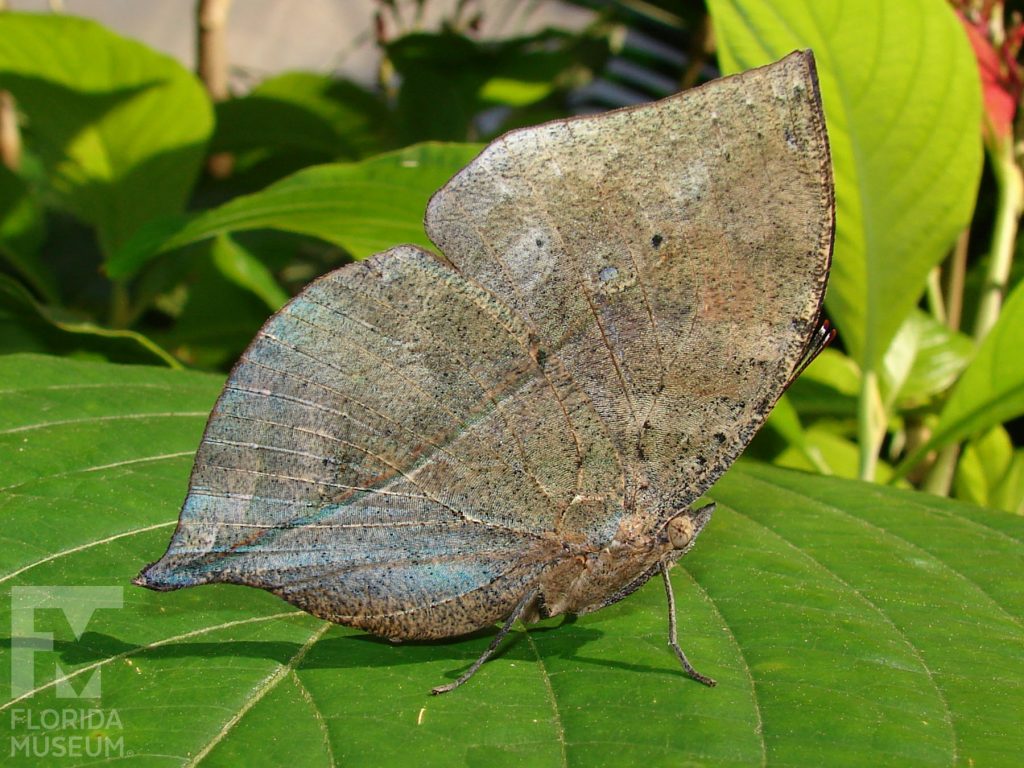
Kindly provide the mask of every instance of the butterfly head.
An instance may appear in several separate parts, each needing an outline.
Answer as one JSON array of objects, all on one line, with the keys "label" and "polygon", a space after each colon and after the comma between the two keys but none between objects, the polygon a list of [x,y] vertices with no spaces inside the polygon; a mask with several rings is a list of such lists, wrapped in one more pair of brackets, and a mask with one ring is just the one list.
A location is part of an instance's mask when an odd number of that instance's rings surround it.
[{"label": "butterfly head", "polygon": [[687,508],[670,519],[665,527],[665,533],[675,553],[681,556],[690,550],[693,546],[697,537],[710,519],[715,507],[713,503],[697,509]]}]

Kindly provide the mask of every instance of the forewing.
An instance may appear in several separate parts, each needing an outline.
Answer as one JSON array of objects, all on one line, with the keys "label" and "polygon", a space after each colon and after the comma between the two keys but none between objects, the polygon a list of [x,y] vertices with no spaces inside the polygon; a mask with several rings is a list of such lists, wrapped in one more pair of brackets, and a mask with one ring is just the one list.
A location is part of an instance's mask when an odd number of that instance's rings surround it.
[{"label": "forewing", "polygon": [[538,357],[536,337],[503,303],[421,248],[403,247],[333,272],[310,285],[265,325],[233,371],[211,417],[198,452],[186,503],[167,554],[141,575],[148,587],[171,588],[219,580],[266,588],[323,617],[397,637],[446,636],[478,628],[506,615],[560,549],[549,535],[582,489],[601,487],[621,502],[622,472],[599,418],[563,369]]},{"label": "forewing", "polygon": [[627,494],[643,509],[677,507],[697,497],[743,449],[784,389],[816,329],[829,266],[834,218],[830,161],[813,60],[808,51],[761,69],[718,81],[654,104],[512,132],[494,143],[434,196],[428,209],[427,232],[461,272],[507,300],[537,334],[542,354],[556,356],[596,407],[627,467]]}]

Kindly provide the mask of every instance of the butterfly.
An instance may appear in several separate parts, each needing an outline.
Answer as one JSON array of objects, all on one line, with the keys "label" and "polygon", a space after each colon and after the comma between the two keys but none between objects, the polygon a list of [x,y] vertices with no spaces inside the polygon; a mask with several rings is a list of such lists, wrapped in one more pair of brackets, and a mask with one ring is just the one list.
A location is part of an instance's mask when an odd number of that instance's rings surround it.
[{"label": "butterfly", "polygon": [[513,131],[494,141],[431,198],[425,228],[440,255],[407,244],[338,269],[314,281],[263,326],[230,375],[205,429],[176,531],[164,556],[141,571],[136,583],[159,591],[219,582],[266,589],[314,615],[394,640],[451,638],[502,622],[492,644],[465,673],[433,693],[455,689],[484,663],[516,621],[591,612],[622,599],[660,572],[669,603],[669,642],[688,676],[711,686],[715,682],[694,669],[678,643],[674,599],[667,569],[692,548],[714,509],[694,504],[746,447],[786,387],[832,338],[821,314],[833,245],[834,195],[828,143],[812,53],[803,50],[768,66],[719,80],[655,103]]}]

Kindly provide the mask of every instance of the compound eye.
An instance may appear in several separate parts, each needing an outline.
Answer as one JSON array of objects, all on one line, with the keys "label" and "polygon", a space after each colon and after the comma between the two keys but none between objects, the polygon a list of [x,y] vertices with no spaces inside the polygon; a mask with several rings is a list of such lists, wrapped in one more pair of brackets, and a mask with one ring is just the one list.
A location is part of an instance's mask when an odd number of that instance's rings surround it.
[{"label": "compound eye", "polygon": [[674,549],[685,549],[692,541],[695,534],[695,527],[690,517],[685,514],[680,514],[670,520],[667,526],[667,531],[670,542]]}]

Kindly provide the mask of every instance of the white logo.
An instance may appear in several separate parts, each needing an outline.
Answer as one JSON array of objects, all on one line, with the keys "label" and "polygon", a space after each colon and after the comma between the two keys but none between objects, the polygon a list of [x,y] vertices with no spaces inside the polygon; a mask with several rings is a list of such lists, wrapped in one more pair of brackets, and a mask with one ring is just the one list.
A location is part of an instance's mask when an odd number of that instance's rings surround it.
[{"label": "white logo", "polygon": [[[53,651],[53,633],[35,631],[35,612],[44,609],[57,609],[63,613],[76,639],[81,639],[95,611],[101,609],[119,609],[123,607],[123,588],[118,586],[93,587],[77,586],[35,586],[31,587],[13,587],[12,592],[11,633],[12,640],[11,667],[12,698],[28,695],[35,690],[35,653]],[[96,669],[80,692],[76,692],[67,679],[67,673],[55,662],[56,695],[60,698],[99,698],[101,688],[100,670]]]}]

